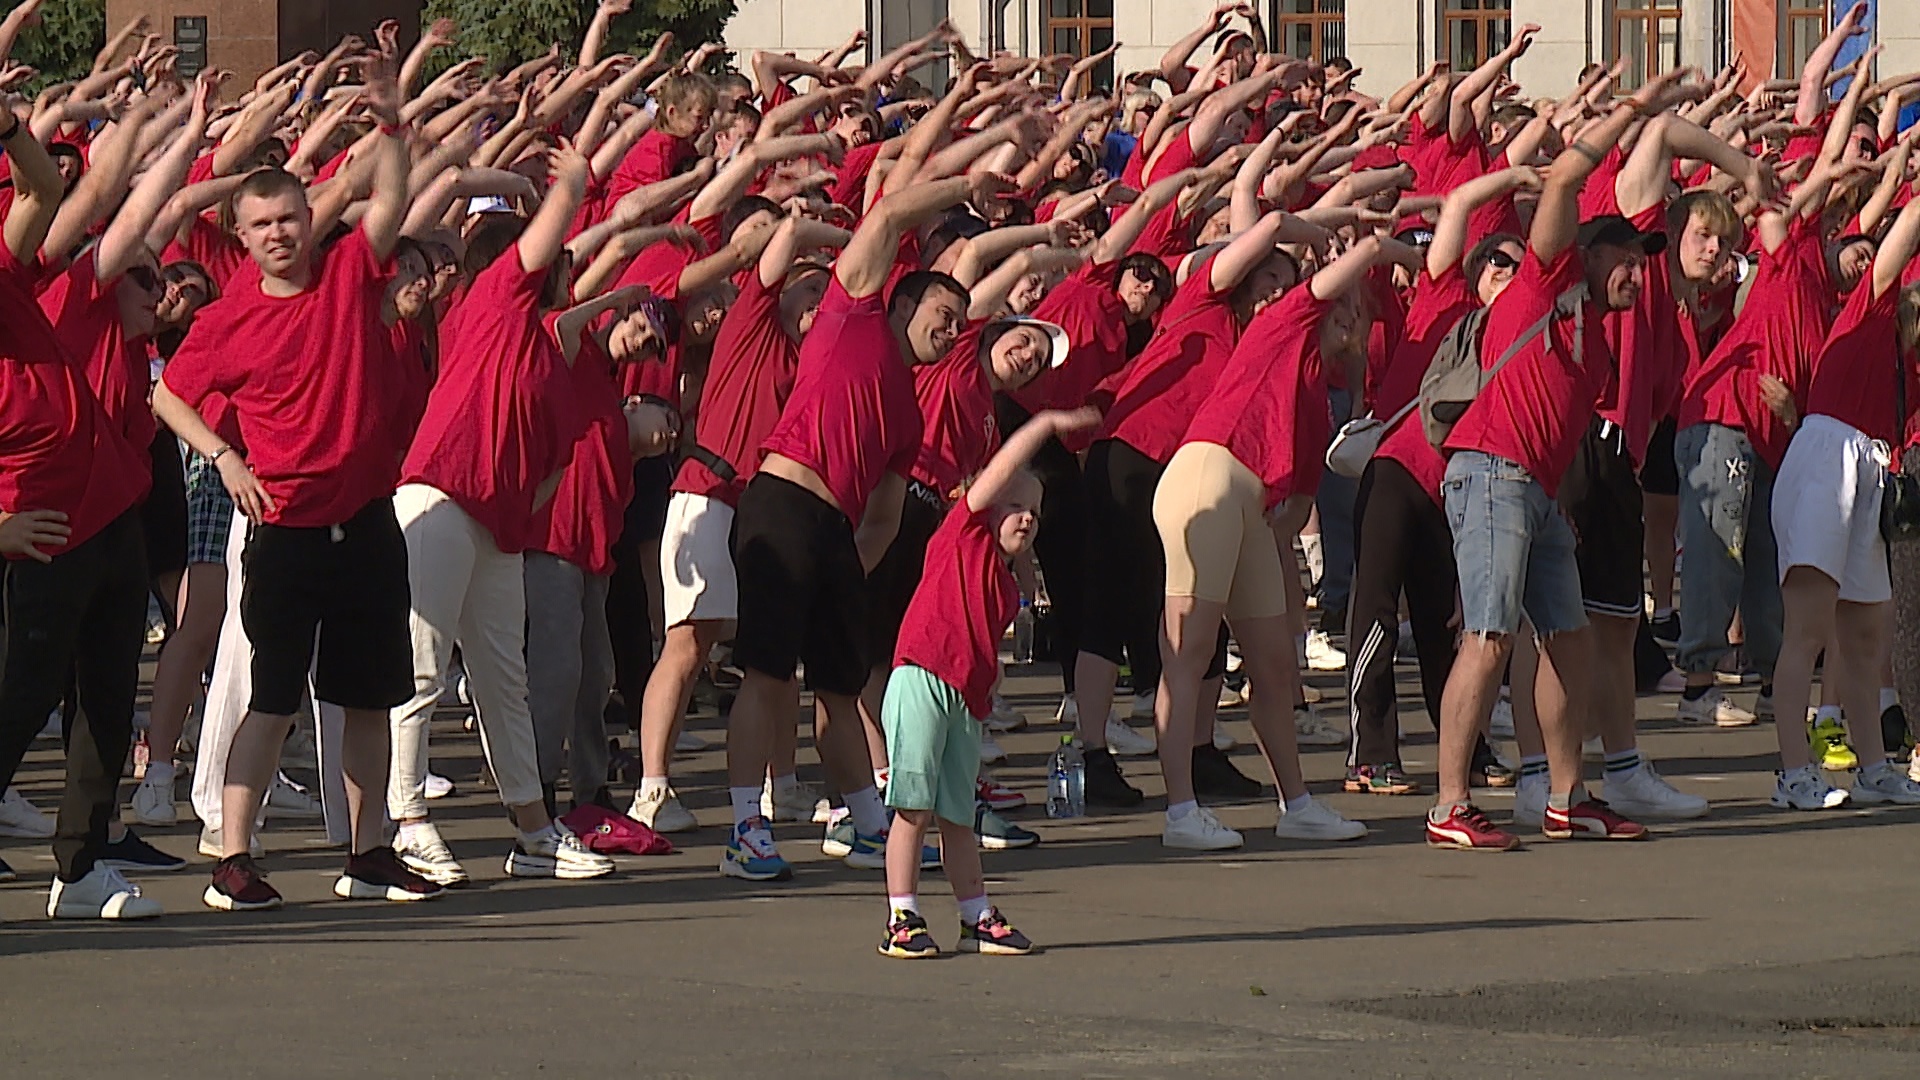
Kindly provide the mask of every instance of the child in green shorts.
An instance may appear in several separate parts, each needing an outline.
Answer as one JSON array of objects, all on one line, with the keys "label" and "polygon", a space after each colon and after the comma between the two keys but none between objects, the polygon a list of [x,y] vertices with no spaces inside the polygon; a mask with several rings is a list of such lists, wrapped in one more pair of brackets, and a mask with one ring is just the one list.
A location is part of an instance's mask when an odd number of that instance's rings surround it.
[{"label": "child in green shorts", "polygon": [[904,617],[880,716],[892,768],[885,801],[895,811],[885,850],[890,921],[879,953],[896,958],[931,958],[940,952],[917,905],[920,855],[926,832],[937,821],[945,871],[961,912],[959,951],[1003,955],[1026,955],[1034,946],[988,902],[973,826],[982,718],[989,714],[998,668],[998,645],[1017,613],[1020,594],[1008,562],[1033,544],[1042,485],[1024,466],[1048,438],[1098,423],[1097,409],[1040,413],[1009,437],[940,526],[928,544],[925,573]]}]

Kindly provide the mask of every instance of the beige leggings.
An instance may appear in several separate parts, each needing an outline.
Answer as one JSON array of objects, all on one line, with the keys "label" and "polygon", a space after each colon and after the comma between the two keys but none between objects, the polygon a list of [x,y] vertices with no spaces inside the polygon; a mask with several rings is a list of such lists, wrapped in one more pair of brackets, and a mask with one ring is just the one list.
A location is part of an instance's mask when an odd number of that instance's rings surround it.
[{"label": "beige leggings", "polygon": [[1201,442],[1182,445],[1170,461],[1156,489],[1153,513],[1166,555],[1166,596],[1192,598],[1223,604],[1228,619],[1272,617],[1286,614],[1284,571],[1276,538],[1265,513],[1265,490],[1260,478],[1223,446]]}]

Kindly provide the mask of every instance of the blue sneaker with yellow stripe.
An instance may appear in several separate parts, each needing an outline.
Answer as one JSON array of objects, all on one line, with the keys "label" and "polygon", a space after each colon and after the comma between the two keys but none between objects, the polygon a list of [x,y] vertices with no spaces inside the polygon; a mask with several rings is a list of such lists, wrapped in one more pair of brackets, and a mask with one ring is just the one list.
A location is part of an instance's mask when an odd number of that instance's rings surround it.
[{"label": "blue sneaker with yellow stripe", "polygon": [[[849,816],[841,816],[827,827],[822,846],[823,852],[831,857],[842,858],[850,866],[862,869],[885,869],[886,834],[867,835],[858,832]],[[936,844],[923,844],[920,865],[921,870],[936,870],[941,868],[940,850]]]},{"label": "blue sneaker with yellow stripe", "polygon": [[734,830],[724,851],[720,866],[721,874],[757,882],[789,879],[792,875],[791,867],[780,854],[774,842],[770,825],[764,817],[756,816],[739,823]]}]

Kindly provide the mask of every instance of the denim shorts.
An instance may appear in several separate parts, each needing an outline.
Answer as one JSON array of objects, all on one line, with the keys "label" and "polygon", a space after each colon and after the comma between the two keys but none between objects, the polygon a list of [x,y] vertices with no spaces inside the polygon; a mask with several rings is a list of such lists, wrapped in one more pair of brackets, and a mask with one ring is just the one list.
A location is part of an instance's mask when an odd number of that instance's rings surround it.
[{"label": "denim shorts", "polygon": [[1574,533],[1557,504],[1521,464],[1476,451],[1461,451],[1450,457],[1442,487],[1443,501],[1452,530],[1465,633],[1509,635],[1518,631],[1523,612],[1541,638],[1586,626]]}]

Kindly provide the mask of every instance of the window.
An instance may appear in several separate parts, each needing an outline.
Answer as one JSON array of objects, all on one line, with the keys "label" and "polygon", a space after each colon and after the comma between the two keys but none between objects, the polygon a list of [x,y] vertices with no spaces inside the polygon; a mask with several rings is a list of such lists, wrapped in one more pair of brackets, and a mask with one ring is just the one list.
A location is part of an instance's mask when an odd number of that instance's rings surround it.
[{"label": "window", "polygon": [[1797,78],[1812,54],[1823,40],[1832,25],[1828,3],[1823,0],[1781,0],[1781,41],[1778,54],[1777,74],[1784,78]]},{"label": "window", "polygon": [[1442,0],[1444,53],[1455,72],[1464,73],[1477,67],[1487,59],[1505,49],[1510,42],[1511,0]]},{"label": "window", "polygon": [[1616,88],[1619,92],[1630,93],[1640,88],[1648,78],[1680,67],[1680,0],[1614,0],[1611,24],[1613,54],[1628,61]]},{"label": "window", "polygon": [[[1113,0],[1047,0],[1045,38],[1047,53],[1084,57],[1105,50],[1114,43]],[[1111,57],[1096,67],[1091,74],[1093,89],[1111,92],[1114,85],[1114,65]]]},{"label": "window", "polygon": [[1278,35],[1278,51],[1287,56],[1322,63],[1345,54],[1346,40],[1344,18],[1347,0],[1273,0],[1274,20]]},{"label": "window", "polygon": [[207,67],[208,30],[208,18],[204,16],[175,16],[174,21],[174,45],[180,50],[175,66],[177,71],[183,78],[191,80]]}]

